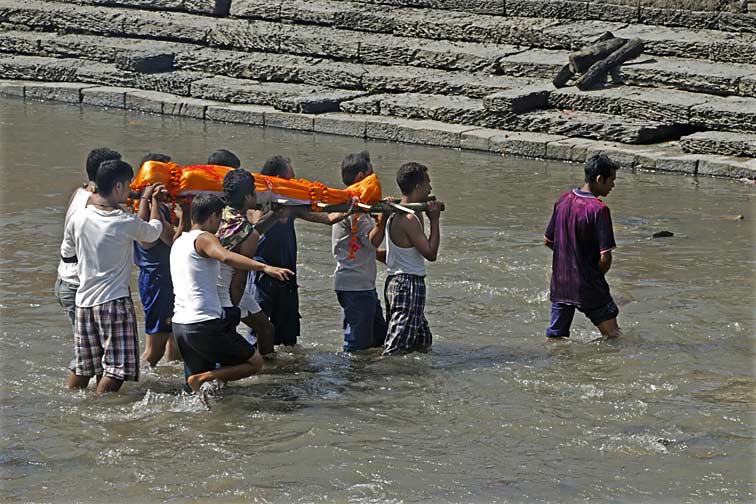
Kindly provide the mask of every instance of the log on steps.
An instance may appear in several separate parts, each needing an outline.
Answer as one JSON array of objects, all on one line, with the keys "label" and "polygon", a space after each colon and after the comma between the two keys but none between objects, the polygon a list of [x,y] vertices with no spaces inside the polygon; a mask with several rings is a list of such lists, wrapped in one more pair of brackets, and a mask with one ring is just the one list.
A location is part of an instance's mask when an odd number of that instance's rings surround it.
[{"label": "log on steps", "polygon": [[576,85],[579,89],[584,90],[590,89],[597,84],[604,82],[607,74],[618,66],[627,61],[635,58],[642,54],[644,47],[643,43],[639,38],[628,41],[619,48],[604,59],[595,63],[576,81]]}]

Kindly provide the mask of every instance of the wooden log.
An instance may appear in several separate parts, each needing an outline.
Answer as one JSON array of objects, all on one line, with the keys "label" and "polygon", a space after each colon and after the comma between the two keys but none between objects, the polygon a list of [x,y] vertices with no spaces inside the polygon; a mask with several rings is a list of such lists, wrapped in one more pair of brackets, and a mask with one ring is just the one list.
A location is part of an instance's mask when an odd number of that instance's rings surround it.
[{"label": "wooden log", "polygon": [[625,44],[628,40],[621,38],[614,38],[602,41],[583,48],[578,52],[569,55],[569,64],[570,70],[574,73],[582,73],[586,71],[595,63],[605,58]]},{"label": "wooden log", "polygon": [[567,83],[574,75],[570,68],[570,64],[565,64],[554,77],[552,80],[553,85],[558,88],[566,87]]},{"label": "wooden log", "polygon": [[588,90],[596,84],[605,82],[606,76],[608,72],[626,61],[637,57],[643,52],[644,46],[643,42],[639,39],[633,39],[628,41],[621,47],[602,60],[595,63],[576,81],[576,86],[581,90]]}]

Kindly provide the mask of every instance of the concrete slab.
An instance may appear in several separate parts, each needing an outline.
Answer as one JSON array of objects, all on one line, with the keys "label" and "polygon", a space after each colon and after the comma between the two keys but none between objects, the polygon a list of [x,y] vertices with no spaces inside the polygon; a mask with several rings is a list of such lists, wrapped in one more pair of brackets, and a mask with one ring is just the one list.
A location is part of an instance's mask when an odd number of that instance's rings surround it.
[{"label": "concrete slab", "polygon": [[24,97],[24,89],[26,84],[31,81],[22,81],[4,80],[0,82],[0,95],[7,96]]},{"label": "concrete slab", "polygon": [[222,104],[215,101],[169,95],[163,101],[163,115],[173,115],[201,119],[205,119],[206,115],[206,109],[211,106],[217,106]]},{"label": "concrete slab", "polygon": [[748,158],[744,158],[717,156],[705,156],[700,156],[697,175],[701,175],[734,178],[747,178],[752,179],[756,178],[756,160]]},{"label": "concrete slab", "polygon": [[265,112],[265,126],[270,127],[297,130],[306,131],[314,131],[314,115],[274,111]]},{"label": "concrete slab", "polygon": [[96,86],[92,84],[60,82],[52,82],[50,83],[30,83],[25,86],[25,95],[27,98],[58,101],[79,104],[82,100],[82,90]]},{"label": "concrete slab", "polygon": [[566,137],[539,133],[503,132],[501,134],[494,136],[490,139],[490,151],[515,156],[520,156],[532,158],[546,158],[547,143],[566,139]]},{"label": "concrete slab", "polygon": [[489,152],[491,149],[491,138],[502,135],[503,130],[484,128],[477,128],[462,133],[460,140],[460,148],[464,149],[473,150],[485,151]]},{"label": "concrete slab", "polygon": [[474,128],[464,126],[452,125],[435,121],[429,121],[405,119],[388,117],[369,118],[366,123],[366,138],[426,145],[431,145],[456,148],[460,147],[461,134]]},{"label": "concrete slab", "polygon": [[82,90],[82,103],[87,105],[100,106],[114,108],[125,108],[125,94],[130,91],[136,91],[132,88],[102,86],[100,87],[90,87]]},{"label": "concrete slab", "polygon": [[351,114],[335,112],[331,112],[314,116],[313,130],[316,132],[355,137],[365,138],[366,132],[366,117],[358,114]]},{"label": "concrete slab", "polygon": [[258,126],[265,126],[265,114],[274,110],[272,107],[256,105],[236,105],[226,104],[224,105],[214,105],[208,106],[205,110],[205,118],[209,120],[246,124]]}]

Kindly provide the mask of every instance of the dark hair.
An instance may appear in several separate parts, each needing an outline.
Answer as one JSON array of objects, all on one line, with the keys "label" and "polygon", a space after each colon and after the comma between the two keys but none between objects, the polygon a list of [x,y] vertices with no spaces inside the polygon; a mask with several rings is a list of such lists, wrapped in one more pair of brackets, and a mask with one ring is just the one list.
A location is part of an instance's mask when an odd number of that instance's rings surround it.
[{"label": "dark hair", "polygon": [[407,195],[411,193],[418,184],[422,184],[425,180],[428,168],[426,166],[416,162],[408,162],[401,166],[397,172],[397,180],[400,190],[403,195]]},{"label": "dark hair", "polygon": [[119,160],[109,160],[101,163],[97,171],[96,180],[98,191],[101,195],[106,197],[111,194],[116,184],[120,182],[129,182],[134,175],[132,167],[126,162]]},{"label": "dark hair", "polygon": [[254,176],[246,170],[240,168],[228,172],[224,177],[223,182],[223,188],[225,197],[227,204],[236,209],[241,209],[247,196],[255,192],[255,183]]},{"label": "dark hair", "polygon": [[276,176],[280,177],[284,175],[287,169],[291,164],[290,158],[281,155],[277,155],[270,158],[266,161],[262,169],[261,174],[269,176]]},{"label": "dark hair", "polygon": [[152,161],[167,163],[171,161],[171,157],[165,154],[155,153],[147,153],[142,159],[139,166],[143,165],[145,162]]},{"label": "dark hair", "polygon": [[585,160],[585,182],[590,183],[594,183],[599,175],[603,176],[605,179],[611,177],[612,175],[618,168],[617,164],[612,161],[604,154],[594,154]]},{"label": "dark hair", "polygon": [[368,151],[363,151],[359,153],[352,153],[346,156],[342,162],[341,169],[342,179],[345,185],[350,185],[354,183],[359,172],[367,173],[370,169],[370,156]]},{"label": "dark hair", "polygon": [[211,165],[215,165],[229,167],[234,169],[238,169],[241,165],[240,159],[233,153],[225,149],[218,149],[211,154],[208,159],[207,163]]},{"label": "dark hair", "polygon": [[86,172],[90,181],[96,181],[98,169],[103,161],[116,160],[120,160],[122,156],[119,152],[106,148],[96,148],[89,152],[86,161]]},{"label": "dark hair", "polygon": [[197,224],[201,224],[205,222],[214,214],[218,214],[221,212],[225,205],[222,199],[214,194],[202,193],[194,197],[191,204],[190,214],[192,223]]}]

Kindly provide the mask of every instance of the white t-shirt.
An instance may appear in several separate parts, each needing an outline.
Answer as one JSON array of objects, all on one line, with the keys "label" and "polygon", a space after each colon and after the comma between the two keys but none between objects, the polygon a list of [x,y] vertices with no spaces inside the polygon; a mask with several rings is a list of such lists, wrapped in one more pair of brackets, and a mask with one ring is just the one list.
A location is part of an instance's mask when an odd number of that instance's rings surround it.
[{"label": "white t-shirt", "polygon": [[220,271],[220,264],[218,260],[204,257],[197,252],[195,246],[196,239],[206,231],[198,230],[193,230],[183,233],[173,244],[170,255],[170,266],[175,298],[174,305],[174,314],[172,320],[173,324],[191,324],[221,318],[222,314],[221,302],[218,294],[217,283]]},{"label": "white t-shirt", "polygon": [[152,242],[158,239],[162,230],[162,224],[160,220],[145,221],[120,209],[106,211],[98,209],[93,206],[88,206],[72,214],[65,231],[61,251],[61,257],[77,257],[79,285],[75,301],[77,307],[92,307],[130,295],[129,286],[134,241]]},{"label": "white t-shirt", "polygon": [[377,270],[376,259],[376,249],[369,239],[369,235],[374,226],[372,216],[362,214],[357,222],[357,243],[360,248],[356,251],[354,259],[349,259],[349,252],[352,235],[352,224],[357,215],[353,215],[337,223],[332,226],[332,253],[337,262],[335,273],[335,291],[362,291],[375,289],[375,283]]},{"label": "white t-shirt", "polygon": [[[64,222],[64,230],[67,225],[72,215],[77,211],[85,208],[88,200],[92,193],[84,188],[78,187],[72,196],[67,209]],[[78,268],[76,263],[66,263],[61,258],[57,272],[59,278],[67,283],[79,286]]]}]

